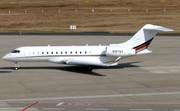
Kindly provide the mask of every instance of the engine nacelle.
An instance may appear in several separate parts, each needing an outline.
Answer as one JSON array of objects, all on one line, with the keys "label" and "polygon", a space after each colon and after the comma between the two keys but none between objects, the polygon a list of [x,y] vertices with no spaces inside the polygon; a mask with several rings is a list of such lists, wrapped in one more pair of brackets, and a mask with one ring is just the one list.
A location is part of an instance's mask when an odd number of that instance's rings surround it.
[{"label": "engine nacelle", "polygon": [[108,46],[106,49],[105,55],[108,56],[129,56],[137,54],[136,53],[135,49],[121,48],[123,47],[113,46]]}]

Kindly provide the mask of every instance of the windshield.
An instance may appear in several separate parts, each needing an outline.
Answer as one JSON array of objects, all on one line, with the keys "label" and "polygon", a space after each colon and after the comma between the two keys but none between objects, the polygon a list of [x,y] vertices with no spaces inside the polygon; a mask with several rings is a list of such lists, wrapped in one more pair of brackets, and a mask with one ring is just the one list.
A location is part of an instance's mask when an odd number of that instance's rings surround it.
[{"label": "windshield", "polygon": [[14,50],[12,51],[10,52],[12,53],[20,53],[20,50]]}]

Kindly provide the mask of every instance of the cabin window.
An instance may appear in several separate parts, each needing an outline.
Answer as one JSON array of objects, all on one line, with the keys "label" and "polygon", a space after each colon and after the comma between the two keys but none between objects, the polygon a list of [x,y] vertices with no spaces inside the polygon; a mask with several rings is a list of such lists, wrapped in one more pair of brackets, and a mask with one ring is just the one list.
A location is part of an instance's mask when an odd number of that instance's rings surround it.
[{"label": "cabin window", "polygon": [[77,54],[77,51],[74,53]]},{"label": "cabin window", "polygon": [[70,53],[72,54],[72,50]]},{"label": "cabin window", "polygon": [[86,54],[87,54],[86,50],[85,53]]},{"label": "cabin window", "polygon": [[53,52],[50,53],[53,54]]},{"label": "cabin window", "polygon": [[81,55],[81,50],[80,53]]},{"label": "cabin window", "polygon": [[35,52],[32,53],[35,54]]},{"label": "cabin window", "polygon": [[64,53],[67,54],[67,52]]},{"label": "cabin window", "polygon": [[37,52],[38,54],[40,53],[38,52]]},{"label": "cabin window", "polygon": [[10,52],[12,53],[20,53],[20,50],[14,50],[12,51]]},{"label": "cabin window", "polygon": [[60,53],[63,54],[63,52]]},{"label": "cabin window", "polygon": [[58,54],[58,52],[55,53]]},{"label": "cabin window", "polygon": [[48,52],[47,53],[48,55]]},{"label": "cabin window", "polygon": [[41,53],[44,54],[44,52]]}]

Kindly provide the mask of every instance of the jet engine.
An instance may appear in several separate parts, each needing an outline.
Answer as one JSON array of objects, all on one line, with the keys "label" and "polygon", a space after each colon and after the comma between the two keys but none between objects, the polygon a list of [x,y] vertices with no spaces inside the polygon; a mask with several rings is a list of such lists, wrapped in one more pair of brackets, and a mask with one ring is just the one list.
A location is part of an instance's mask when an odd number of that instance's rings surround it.
[{"label": "jet engine", "polygon": [[105,55],[108,56],[118,56],[116,57],[121,56],[129,56],[137,54],[136,53],[135,49],[121,48],[123,47],[113,46],[108,46],[106,49]]}]

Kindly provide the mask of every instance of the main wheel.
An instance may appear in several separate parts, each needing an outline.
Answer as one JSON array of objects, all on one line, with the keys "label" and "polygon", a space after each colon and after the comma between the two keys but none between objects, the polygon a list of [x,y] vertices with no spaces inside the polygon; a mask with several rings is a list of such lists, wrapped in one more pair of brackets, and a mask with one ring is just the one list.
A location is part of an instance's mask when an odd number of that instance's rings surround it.
[{"label": "main wheel", "polygon": [[89,66],[86,68],[90,71],[92,71],[94,69],[90,66]]}]

